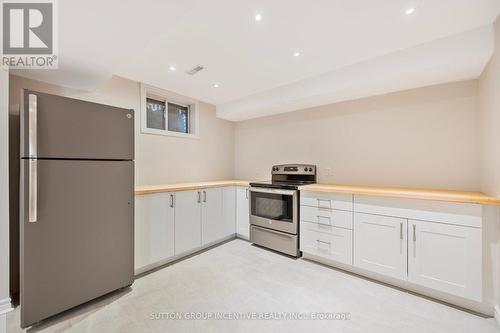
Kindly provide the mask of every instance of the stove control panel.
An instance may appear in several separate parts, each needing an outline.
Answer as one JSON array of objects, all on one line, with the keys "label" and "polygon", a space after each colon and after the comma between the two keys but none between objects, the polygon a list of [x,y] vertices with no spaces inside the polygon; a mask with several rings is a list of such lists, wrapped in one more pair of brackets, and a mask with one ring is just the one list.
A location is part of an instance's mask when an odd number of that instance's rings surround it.
[{"label": "stove control panel", "polygon": [[285,165],[276,165],[272,167],[272,174],[283,174],[287,175],[291,174],[302,175],[315,175],[316,173],[316,166],[314,165],[298,164],[287,164]]}]

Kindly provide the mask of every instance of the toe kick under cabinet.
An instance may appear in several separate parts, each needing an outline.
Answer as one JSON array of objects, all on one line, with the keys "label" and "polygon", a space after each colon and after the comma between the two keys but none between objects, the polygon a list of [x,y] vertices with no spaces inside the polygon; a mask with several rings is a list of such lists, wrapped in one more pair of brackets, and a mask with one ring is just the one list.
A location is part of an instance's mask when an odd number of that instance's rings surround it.
[{"label": "toe kick under cabinet", "polygon": [[330,264],[340,263],[341,268],[352,268],[354,272],[371,276],[384,276],[422,287],[418,290],[433,290],[466,299],[482,302],[482,231],[483,205],[421,200],[377,197],[321,192],[302,191],[301,196],[300,219],[300,248],[306,258],[317,259]]}]

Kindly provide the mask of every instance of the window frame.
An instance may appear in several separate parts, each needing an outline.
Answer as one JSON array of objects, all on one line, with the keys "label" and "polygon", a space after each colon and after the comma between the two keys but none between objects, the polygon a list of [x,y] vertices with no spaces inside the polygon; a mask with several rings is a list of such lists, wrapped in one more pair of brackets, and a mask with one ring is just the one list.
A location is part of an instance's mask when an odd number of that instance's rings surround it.
[{"label": "window frame", "polygon": [[[199,139],[199,102],[195,100],[161,89],[141,83],[141,133],[147,134],[178,137],[195,139]],[[188,107],[188,129],[189,133],[177,132],[168,130],[168,103],[179,105],[184,107]],[[165,103],[165,130],[151,128],[147,127],[147,98],[154,99]]]}]

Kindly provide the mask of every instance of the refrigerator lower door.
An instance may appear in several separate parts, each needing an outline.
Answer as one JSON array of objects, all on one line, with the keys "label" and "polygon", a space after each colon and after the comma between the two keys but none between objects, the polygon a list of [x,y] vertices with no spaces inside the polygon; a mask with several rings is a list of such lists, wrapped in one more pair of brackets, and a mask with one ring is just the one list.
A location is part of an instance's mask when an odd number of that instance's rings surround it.
[{"label": "refrigerator lower door", "polygon": [[37,160],[22,159],[21,164],[21,286],[20,294],[21,324],[23,328],[109,292],[132,284],[134,276],[134,162],[128,161]]}]

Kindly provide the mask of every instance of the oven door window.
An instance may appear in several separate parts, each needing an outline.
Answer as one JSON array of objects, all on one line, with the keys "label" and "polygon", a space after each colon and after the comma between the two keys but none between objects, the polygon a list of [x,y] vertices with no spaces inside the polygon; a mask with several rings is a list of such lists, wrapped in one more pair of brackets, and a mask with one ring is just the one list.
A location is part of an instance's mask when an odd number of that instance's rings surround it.
[{"label": "oven door window", "polygon": [[293,223],[293,196],[289,195],[272,193],[251,192],[251,215],[259,217]]}]

